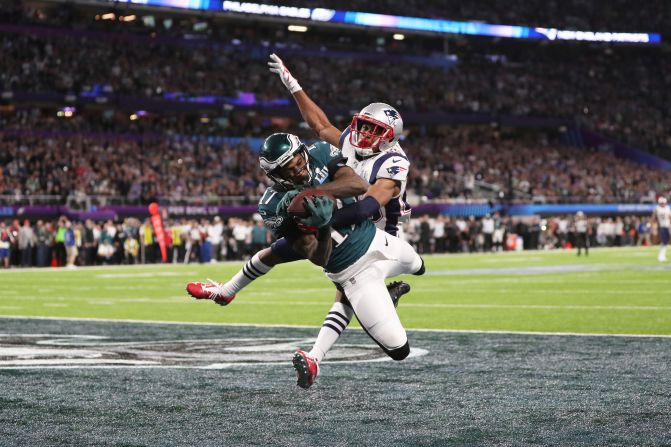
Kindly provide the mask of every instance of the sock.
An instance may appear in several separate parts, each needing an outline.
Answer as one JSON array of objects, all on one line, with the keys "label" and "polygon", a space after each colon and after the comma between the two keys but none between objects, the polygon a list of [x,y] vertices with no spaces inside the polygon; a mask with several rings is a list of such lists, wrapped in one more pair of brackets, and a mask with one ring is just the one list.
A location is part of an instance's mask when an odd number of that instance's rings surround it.
[{"label": "sock", "polygon": [[260,259],[257,252],[245,265],[242,269],[235,274],[233,278],[232,278],[223,285],[225,296],[231,296],[236,294],[254,280],[264,275],[272,269],[272,267],[265,265]]},{"label": "sock", "polygon": [[666,257],[666,246],[661,246],[660,249],[658,257],[660,259],[665,259]]},{"label": "sock", "polygon": [[341,334],[347,327],[354,313],[352,308],[340,302],[335,302],[325,319],[312,350],[307,354],[319,363],[325,357],[326,353],[330,350]]}]

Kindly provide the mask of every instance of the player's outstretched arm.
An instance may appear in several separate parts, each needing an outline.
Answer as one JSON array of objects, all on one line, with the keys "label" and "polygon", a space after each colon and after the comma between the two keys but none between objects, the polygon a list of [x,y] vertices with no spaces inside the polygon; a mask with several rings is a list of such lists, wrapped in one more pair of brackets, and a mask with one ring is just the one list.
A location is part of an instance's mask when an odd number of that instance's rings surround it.
[{"label": "player's outstretched arm", "polygon": [[386,178],[378,178],[373,185],[370,186],[365,194],[365,197],[372,197],[382,206],[386,206],[392,198],[398,196],[401,190],[401,182],[399,181]]},{"label": "player's outstretched arm", "polygon": [[341,131],[333,126],[324,112],[305,92],[300,85],[277,55],[271,53],[268,65],[270,71],[278,75],[285,86],[293,96],[297,104],[303,118],[318,136],[321,139],[337,147],[340,147],[340,141]]},{"label": "player's outstretched arm", "polygon": [[400,182],[385,178],[379,178],[374,184],[369,187],[363,199],[351,205],[346,206],[339,209],[334,212],[330,223],[333,228],[341,228],[358,223],[370,218],[378,212],[380,208],[388,204],[391,199],[400,193]]},{"label": "player's outstretched arm", "polygon": [[339,198],[359,196],[367,192],[370,185],[358,175],[353,169],[344,165],[339,167],[333,176],[333,180],[331,181],[317,186],[316,189],[322,190],[330,193]]}]

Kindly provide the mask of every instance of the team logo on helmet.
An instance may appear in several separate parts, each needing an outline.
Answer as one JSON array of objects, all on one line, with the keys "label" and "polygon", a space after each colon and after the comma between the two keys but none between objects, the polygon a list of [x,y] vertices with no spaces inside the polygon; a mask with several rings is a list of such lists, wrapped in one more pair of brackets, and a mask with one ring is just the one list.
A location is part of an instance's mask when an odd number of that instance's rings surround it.
[{"label": "team logo on helmet", "polygon": [[396,120],[400,118],[400,117],[397,111],[393,109],[385,109],[384,112],[385,114],[389,119],[390,124],[394,124]]}]

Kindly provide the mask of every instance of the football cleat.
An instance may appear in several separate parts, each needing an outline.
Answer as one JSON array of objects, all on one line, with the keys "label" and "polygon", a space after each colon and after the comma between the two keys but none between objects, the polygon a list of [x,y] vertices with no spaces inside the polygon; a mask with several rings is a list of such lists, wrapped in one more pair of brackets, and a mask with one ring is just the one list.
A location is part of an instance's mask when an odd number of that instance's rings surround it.
[{"label": "football cleat", "polygon": [[297,385],[302,388],[307,389],[314,384],[316,378],[319,372],[319,367],[317,362],[305,352],[299,349],[295,353],[293,359],[293,365],[297,372]]},{"label": "football cleat", "polygon": [[410,292],[410,285],[404,282],[400,281],[396,281],[387,285],[387,289],[395,308],[397,306],[401,296]]},{"label": "football cleat", "polygon": [[234,299],[236,295],[228,296],[223,292],[223,284],[214,281],[208,278],[207,282],[192,282],[187,284],[186,290],[188,294],[197,299],[209,299],[220,305],[224,306],[230,303]]}]

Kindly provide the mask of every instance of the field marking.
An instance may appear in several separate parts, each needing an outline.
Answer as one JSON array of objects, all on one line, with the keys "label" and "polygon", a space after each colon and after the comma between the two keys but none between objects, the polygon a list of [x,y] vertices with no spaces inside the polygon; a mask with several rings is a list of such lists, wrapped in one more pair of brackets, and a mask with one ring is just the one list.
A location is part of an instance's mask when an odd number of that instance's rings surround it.
[{"label": "field marking", "polygon": [[[67,317],[22,316],[12,315],[0,315],[0,319],[24,319],[33,320],[66,321],[142,324],[167,325],[215,326],[238,327],[277,328],[320,329],[322,325],[298,325],[276,324],[228,323],[204,322],[174,321],[146,320],[112,319]],[[406,327],[407,331],[447,333],[500,334],[518,335],[569,336],[594,337],[655,338],[667,338],[671,339],[671,334],[648,334],[598,333],[563,332],[514,331],[506,330],[479,330],[457,329],[441,329],[419,328]],[[363,330],[358,327],[351,327],[347,329],[359,330]]]},{"label": "field marking", "polygon": [[94,276],[97,278],[111,279],[122,278],[148,278],[159,277],[176,276],[193,275],[197,275],[197,272],[190,271],[188,272],[176,272],[167,271],[155,273],[153,272],[129,273],[116,273],[98,274]]},{"label": "field marking", "polygon": [[[522,304],[518,305],[496,304],[490,304],[484,303],[480,304],[458,303],[403,303],[401,307],[404,308],[408,307],[413,308],[509,308],[532,309],[577,309],[584,310],[588,309],[609,310],[671,310],[671,306],[614,306],[592,305],[544,305]],[[241,301],[237,304],[258,305],[316,305],[323,306],[324,302],[307,302],[265,301]]]},{"label": "field marking", "polygon": [[622,264],[615,263],[611,264],[571,264],[536,266],[502,267],[459,269],[435,270],[427,270],[425,276],[450,276],[473,275],[536,275],[555,274],[578,273],[588,273],[625,270],[636,271],[656,271],[671,270],[671,264],[665,265],[652,265]]}]

